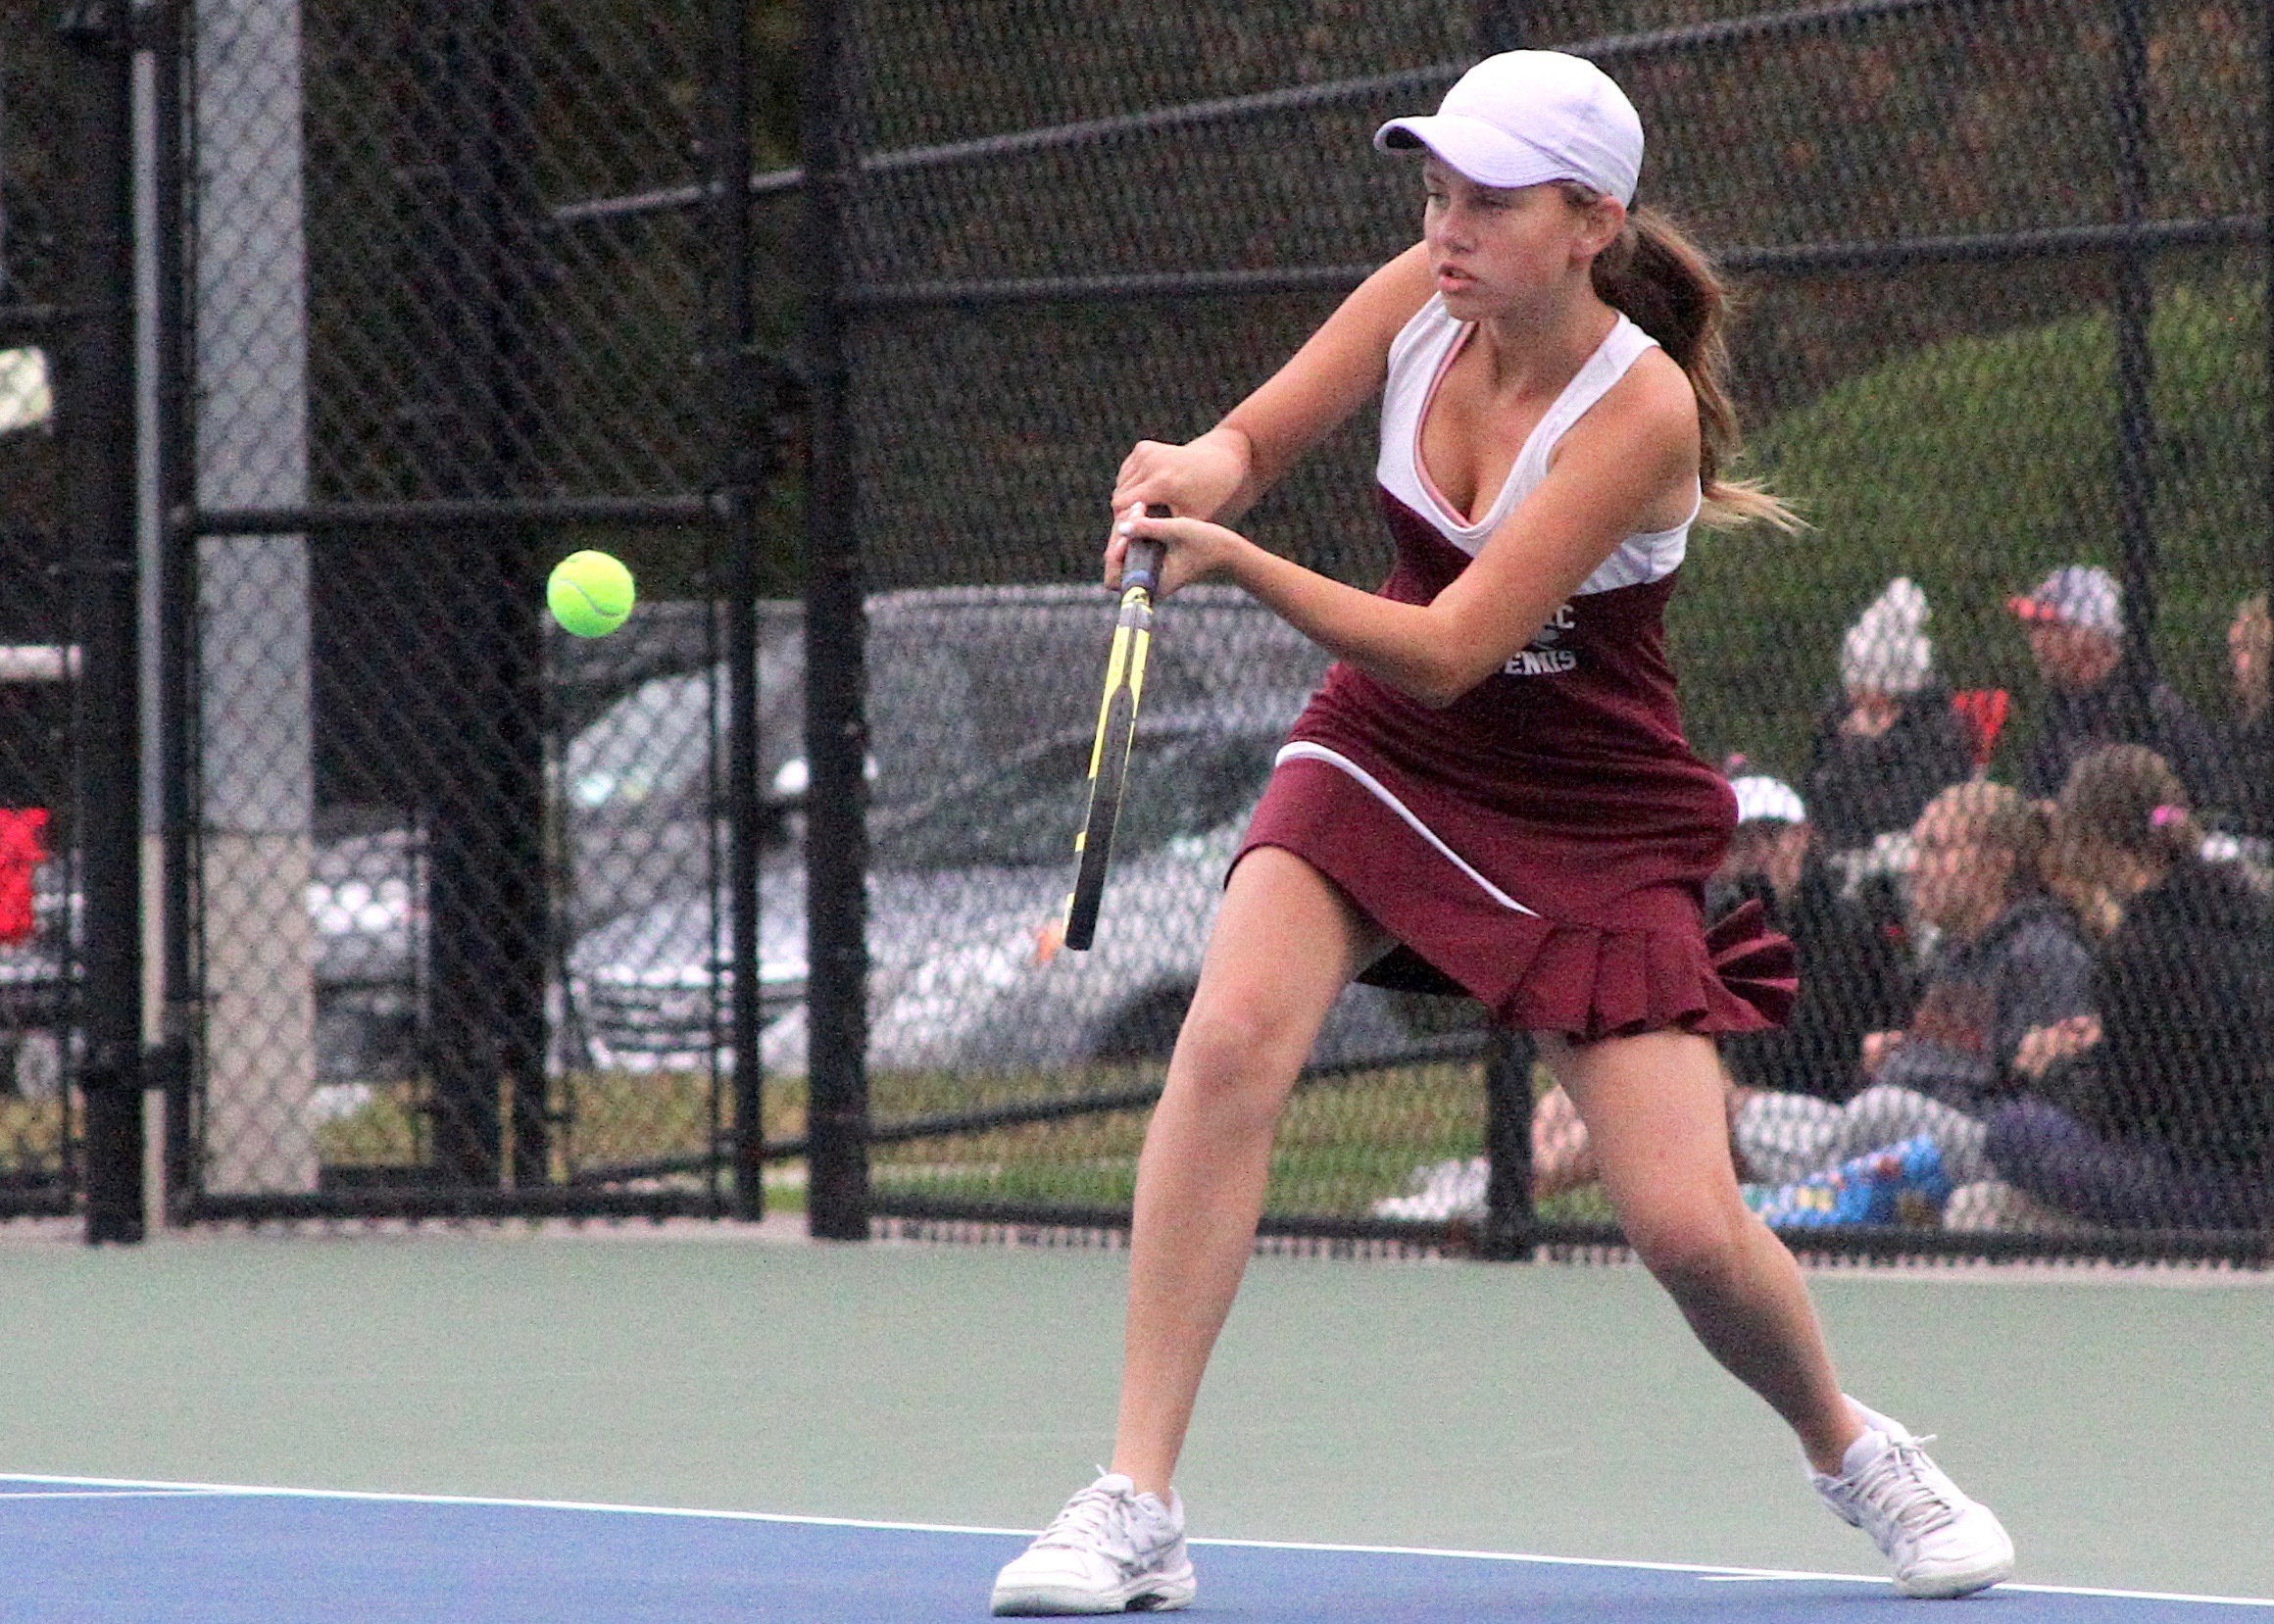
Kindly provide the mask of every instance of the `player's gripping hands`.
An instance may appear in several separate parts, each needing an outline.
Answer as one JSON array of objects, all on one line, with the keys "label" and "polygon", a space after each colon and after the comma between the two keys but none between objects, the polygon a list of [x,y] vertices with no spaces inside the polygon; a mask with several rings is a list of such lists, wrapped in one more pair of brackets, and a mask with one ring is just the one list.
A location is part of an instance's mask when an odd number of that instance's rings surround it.
[{"label": "player's gripping hands", "polygon": [[[1261,493],[1255,478],[1255,453],[1248,436],[1237,428],[1221,425],[1183,445],[1140,440],[1118,468],[1111,506],[1114,523],[1106,551],[1106,576],[1109,586],[1117,588],[1132,514],[1141,518],[1147,507],[1163,507],[1176,515],[1202,520],[1236,519]],[[1163,532],[1156,538],[1169,544],[1171,559],[1156,596],[1163,598],[1180,586],[1221,570],[1226,560],[1219,554],[1206,560],[1190,551],[1186,534]]]},{"label": "player's gripping hands", "polygon": [[1257,492],[1252,488],[1253,449],[1245,433],[1220,425],[1189,442],[1175,445],[1153,441],[1139,441],[1117,470],[1111,506],[1116,517],[1133,505],[1161,504],[1176,513],[1211,519],[1236,518],[1253,501]]},{"label": "player's gripping hands", "polygon": [[1197,518],[1148,517],[1142,503],[1131,503],[1119,512],[1105,557],[1107,586],[1118,590],[1127,547],[1132,540],[1147,539],[1165,543],[1166,549],[1154,598],[1162,601],[1186,584],[1218,576],[1235,575],[1240,555],[1258,551],[1254,543],[1227,527]]}]

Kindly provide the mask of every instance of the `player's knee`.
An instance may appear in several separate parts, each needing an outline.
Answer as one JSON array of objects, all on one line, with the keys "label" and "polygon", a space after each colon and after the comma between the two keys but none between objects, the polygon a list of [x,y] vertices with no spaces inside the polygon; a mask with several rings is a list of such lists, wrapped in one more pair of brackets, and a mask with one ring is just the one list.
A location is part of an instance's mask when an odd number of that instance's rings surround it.
[{"label": "player's knee", "polygon": [[1189,1011],[1177,1040],[1174,1066],[1188,1086],[1224,1099],[1254,1101],[1274,1108],[1294,1071],[1301,1067],[1308,1039],[1299,1022],[1278,1011],[1246,1004],[1202,1000]]},{"label": "player's knee", "polygon": [[1711,1291],[1736,1277],[1742,1271],[1745,1238],[1738,1224],[1714,1203],[1702,1201],[1656,1205],[1643,1211],[1622,1214],[1622,1226],[1639,1261],[1665,1287],[1679,1297],[1694,1291]]}]

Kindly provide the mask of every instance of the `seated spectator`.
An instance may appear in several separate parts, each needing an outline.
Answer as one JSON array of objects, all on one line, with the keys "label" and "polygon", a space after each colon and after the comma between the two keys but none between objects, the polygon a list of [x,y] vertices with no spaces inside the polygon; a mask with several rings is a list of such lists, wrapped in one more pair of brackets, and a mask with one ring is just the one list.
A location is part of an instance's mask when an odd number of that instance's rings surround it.
[{"label": "seated spectator", "polygon": [[2122,919],[2099,950],[2093,969],[2094,1015],[2045,1023],[2020,1045],[2015,1068],[2032,1079],[2030,1095],[1997,1110],[1990,1119],[1986,1154],[2002,1176],[2034,1198],[2076,1217],[2117,1226],[2237,1228],[2274,1221],[2274,910],[2232,868],[2200,860],[2201,837],[2176,774],[2150,751],[2120,745],[2081,759],[2061,794],[2056,824],[2070,862],[2092,873],[2122,903]]},{"label": "seated spectator", "polygon": [[2274,708],[2269,705],[2269,660],[2274,628],[2270,628],[2268,593],[2261,592],[2243,603],[2227,633],[2236,714],[2228,738],[2228,759],[2232,776],[2226,804],[2230,833],[2260,841],[2274,840]]},{"label": "seated spectator", "polygon": [[2154,678],[2140,695],[2121,666],[2124,635],[2120,590],[2105,568],[2071,565],[2052,572],[2029,594],[2010,599],[2008,606],[2023,623],[2033,658],[2048,688],[2034,748],[2020,779],[2025,795],[2049,799],[2058,794],[2072,766],[2087,754],[2108,744],[2129,743],[2151,749],[2171,764],[2196,801],[2216,805],[2228,778],[2222,751],[2212,733],[2169,685]]},{"label": "seated spectator", "polygon": [[[1801,973],[1800,994],[1785,1028],[1720,1039],[1721,1058],[1736,1083],[1752,1089],[1815,1095],[1837,1104],[1857,1088],[1857,1064],[1865,1034],[1902,1025],[1910,1012],[1914,977],[1899,910],[1845,896],[1817,851],[1805,805],[1790,786],[1770,776],[1741,775],[1731,779],[1739,820],[1708,893],[1708,915],[1715,918],[1751,900],[1761,901],[1775,928],[1792,939]],[[1544,1199],[1591,1180],[1595,1175],[1584,1127],[1560,1088],[1541,1099],[1533,1116],[1534,1198]]]},{"label": "seated spectator", "polygon": [[1912,1010],[1914,975],[1902,914],[1878,886],[1845,897],[1836,876],[1821,859],[1806,806],[1793,789],[1773,777],[1747,775],[1732,779],[1740,818],[1723,861],[1708,890],[1707,915],[1717,918],[1752,899],[1761,901],[1775,929],[1793,940],[1802,977],[1798,998],[1784,1028],[1721,1038],[1721,1059],[1735,1083],[1757,1089],[1817,1095],[1837,1103],[1854,1093],[1856,1064],[1866,1033],[1903,1026]]},{"label": "seated spectator", "polygon": [[1841,1106],[1807,1093],[1733,1090],[1732,1136],[1744,1172],[1755,1181],[1785,1185],[1838,1167],[1851,1158],[1924,1134],[1940,1152],[1949,1183],[1964,1185],[1985,1176],[1982,1118],[2017,1087],[2011,1065],[2026,1032],[2086,1012],[2090,952],[2065,909],[2044,890],[2043,866],[2050,836],[2046,814],[2005,786],[1977,781],[1950,787],[1929,803],[1913,829],[1914,864],[1908,877],[1914,913],[1942,934],[1915,1009],[1906,1027],[1867,1035],[1853,1065],[1862,1090]]},{"label": "seated spectator", "polygon": [[1830,851],[1867,849],[1880,834],[1909,829],[1935,792],[1972,775],[1974,743],[1948,688],[1934,673],[1931,642],[1923,630],[1930,612],[1924,593],[1908,579],[1898,577],[1844,634],[1841,656],[1841,691],[1820,716],[1804,784],[1819,837]]}]

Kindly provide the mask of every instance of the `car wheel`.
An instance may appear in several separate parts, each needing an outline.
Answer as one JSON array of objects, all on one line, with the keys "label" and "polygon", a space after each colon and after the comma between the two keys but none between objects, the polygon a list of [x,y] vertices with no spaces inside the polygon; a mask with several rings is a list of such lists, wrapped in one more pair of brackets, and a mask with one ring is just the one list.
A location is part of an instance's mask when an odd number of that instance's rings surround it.
[{"label": "car wheel", "polygon": [[1113,1017],[1097,1046],[1094,1057],[1102,1061],[1163,1060],[1170,1055],[1195,990],[1187,986],[1156,989]]}]

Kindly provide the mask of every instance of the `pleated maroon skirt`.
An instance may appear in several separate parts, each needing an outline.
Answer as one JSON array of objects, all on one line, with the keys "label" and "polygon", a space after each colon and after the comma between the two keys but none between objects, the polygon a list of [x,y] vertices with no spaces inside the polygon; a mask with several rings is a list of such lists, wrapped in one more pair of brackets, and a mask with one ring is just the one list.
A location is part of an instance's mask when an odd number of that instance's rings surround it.
[{"label": "pleated maroon skirt", "polygon": [[1593,852],[1570,832],[1504,826],[1489,860],[1492,872],[1524,889],[1525,903],[1499,884],[1486,885],[1446,830],[1416,828],[1349,771],[1321,759],[1301,756],[1282,762],[1251,824],[1240,856],[1261,846],[1285,848],[1324,874],[1401,946],[1360,977],[1371,984],[1426,992],[1469,994],[1506,1028],[1562,1034],[1582,1042],[1671,1028],[1709,1035],[1782,1025],[1798,989],[1791,942],[1770,930],[1757,903],[1705,928],[1701,883],[1685,876],[1622,887],[1607,897],[1589,878],[1633,867],[1633,852]]}]

